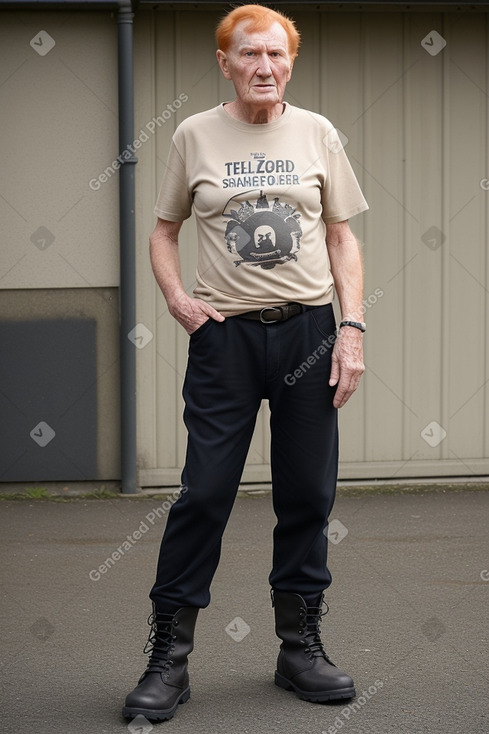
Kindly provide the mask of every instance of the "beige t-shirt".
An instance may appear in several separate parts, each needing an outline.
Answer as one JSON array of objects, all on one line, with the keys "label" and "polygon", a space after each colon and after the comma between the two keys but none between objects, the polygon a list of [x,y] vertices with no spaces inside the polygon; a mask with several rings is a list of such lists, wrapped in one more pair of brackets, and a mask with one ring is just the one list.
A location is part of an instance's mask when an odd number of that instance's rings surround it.
[{"label": "beige t-shirt", "polygon": [[188,219],[193,210],[196,218],[198,247],[197,283],[193,295],[208,302],[226,316],[289,302],[298,302],[308,305],[322,305],[332,301],[334,287],[325,240],[327,224],[346,220],[368,208],[335,129],[327,119],[317,114],[287,104],[281,117],[267,124],[248,124],[232,118],[222,105],[188,118],[180,124],[174,135],[163,181],[155,208],[157,217],[174,222]]}]

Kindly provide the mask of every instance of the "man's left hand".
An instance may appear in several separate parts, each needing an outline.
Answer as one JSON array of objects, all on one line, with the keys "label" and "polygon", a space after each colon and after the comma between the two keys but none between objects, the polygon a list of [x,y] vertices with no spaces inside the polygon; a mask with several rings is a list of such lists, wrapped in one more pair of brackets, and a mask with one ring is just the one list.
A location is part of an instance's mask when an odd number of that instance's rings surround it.
[{"label": "man's left hand", "polygon": [[338,385],[333,403],[335,408],[342,408],[357,388],[365,368],[363,361],[363,333],[354,327],[345,326],[340,329],[333,348],[331,373],[329,382],[330,386]]}]

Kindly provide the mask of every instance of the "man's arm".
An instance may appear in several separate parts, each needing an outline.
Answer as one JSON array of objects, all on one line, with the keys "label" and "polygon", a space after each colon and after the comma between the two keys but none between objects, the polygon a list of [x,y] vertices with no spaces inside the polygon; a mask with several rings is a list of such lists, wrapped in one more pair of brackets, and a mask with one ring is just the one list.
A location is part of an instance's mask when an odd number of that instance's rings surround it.
[{"label": "man's arm", "polygon": [[178,235],[183,222],[173,222],[159,218],[155,228],[150,237],[150,255],[153,271],[158,284],[166,300],[170,314],[182,325],[189,334],[197,330],[209,317],[222,322],[225,318],[209,304],[200,299],[193,298],[186,293],[181,279],[180,262],[178,250]]},{"label": "man's arm", "polygon": [[[358,242],[351,231],[347,221],[327,225],[326,242],[336,291],[340,304],[342,320],[362,321],[363,271],[362,258]],[[331,374],[329,382],[331,386],[338,384],[334,400],[335,407],[340,408],[346,403],[358,386],[365,367],[363,361],[363,333],[355,327],[345,326],[340,329],[333,349]]]}]

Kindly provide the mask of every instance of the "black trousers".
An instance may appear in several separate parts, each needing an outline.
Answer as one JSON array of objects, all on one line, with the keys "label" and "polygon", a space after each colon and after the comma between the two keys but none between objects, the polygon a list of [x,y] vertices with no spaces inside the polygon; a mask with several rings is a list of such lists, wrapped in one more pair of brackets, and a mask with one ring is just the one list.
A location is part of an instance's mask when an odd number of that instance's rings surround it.
[{"label": "black trousers", "polygon": [[337,411],[332,404],[335,390],[328,385],[335,331],[333,307],[329,304],[308,310],[283,322],[271,324],[231,317],[220,323],[210,319],[190,337],[188,365],[183,390],[185,405],[184,418],[188,431],[186,462],[182,475],[183,492],[170,511],[160,550],[155,584],[150,594],[158,609],[172,612],[183,606],[206,607],[210,601],[210,585],[220,558],[221,539],[235,499],[262,399],[268,399],[271,412],[271,465],[274,509],[277,519],[273,537],[273,565],[269,578],[271,586],[278,590],[306,595],[318,594],[331,584],[331,576],[327,566],[327,522],[335,497],[338,455]]}]

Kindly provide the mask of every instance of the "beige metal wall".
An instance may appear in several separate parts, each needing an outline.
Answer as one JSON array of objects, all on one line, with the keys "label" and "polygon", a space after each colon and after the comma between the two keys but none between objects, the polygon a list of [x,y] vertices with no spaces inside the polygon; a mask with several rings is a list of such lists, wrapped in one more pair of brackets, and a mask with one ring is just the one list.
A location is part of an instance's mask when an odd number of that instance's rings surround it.
[{"label": "beige metal wall", "polygon": [[117,286],[119,281],[118,174],[115,168],[104,174],[118,154],[117,49],[117,31],[114,16],[108,12],[67,12],[2,12],[0,20],[0,96],[1,148],[0,216],[2,223],[0,288],[5,289],[74,288]]},{"label": "beige metal wall", "polygon": [[[291,103],[318,111],[330,118],[348,139],[346,150],[372,208],[352,221],[353,230],[365,244],[366,288],[366,371],[360,391],[341,412],[341,477],[346,478],[385,478],[489,474],[488,315],[487,203],[489,194],[488,117],[488,15],[465,13],[319,13],[310,11],[293,14],[303,35],[303,46],[286,96]],[[154,336],[138,353],[138,424],[140,480],[141,485],[177,484],[184,457],[185,441],[180,394],[186,360],[187,336],[171,319],[152,278],[146,244],[155,220],[152,211],[174,125],[187,116],[231,98],[232,90],[221,78],[215,62],[213,32],[217,15],[207,12],[138,12],[136,24],[136,130],[146,131],[148,139],[139,152],[137,172],[138,271],[138,318]],[[267,414],[264,406],[252,444],[244,481],[263,481],[269,478]],[[193,283],[196,251],[193,222],[187,222],[181,244],[184,283],[190,291]]]}]

